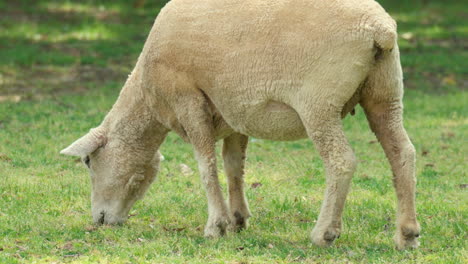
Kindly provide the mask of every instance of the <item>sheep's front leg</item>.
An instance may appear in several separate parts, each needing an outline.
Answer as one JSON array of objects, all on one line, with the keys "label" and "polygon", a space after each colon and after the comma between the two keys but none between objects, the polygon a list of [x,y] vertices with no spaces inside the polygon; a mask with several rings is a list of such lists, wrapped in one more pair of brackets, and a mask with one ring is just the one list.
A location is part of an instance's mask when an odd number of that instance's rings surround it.
[{"label": "sheep's front leg", "polygon": [[418,239],[420,231],[420,226],[416,219],[415,200],[415,187],[416,183],[415,170],[415,149],[410,140],[403,126],[402,117],[402,104],[399,100],[395,102],[373,104],[369,103],[363,105],[372,130],[373,130],[381,144],[391,165],[393,173],[393,181],[397,196],[398,201],[397,220],[397,229],[395,237],[395,241],[398,249],[415,248],[419,245]]},{"label": "sheep's front leg", "polygon": [[229,206],[231,215],[231,226],[233,231],[239,231],[248,227],[248,218],[251,216],[246,198],[244,192],[244,173],[245,155],[248,142],[248,137],[240,134],[234,134],[224,139],[223,150],[224,169],[228,179],[229,191]]},{"label": "sheep's front leg", "polygon": [[205,146],[196,148],[195,151],[198,162],[201,179],[204,185],[206,192],[208,203],[208,221],[205,227],[205,237],[219,237],[225,235],[227,226],[230,222],[226,203],[223,197],[222,191],[219,182],[217,171],[214,141],[213,144],[206,144]]},{"label": "sheep's front leg", "polygon": [[197,160],[202,183],[203,183],[206,193],[208,204],[208,220],[205,229],[205,237],[219,237],[225,235],[227,227],[230,221],[227,206],[223,196],[221,187],[218,179],[217,166],[215,148],[215,140],[212,126],[211,125],[209,117],[202,110],[197,116],[197,110],[204,109],[200,107],[201,108],[193,108],[192,113],[193,120],[185,127],[188,135],[194,148],[195,154]]},{"label": "sheep's front leg", "polygon": [[356,167],[356,160],[353,152],[344,134],[341,123],[340,111],[337,109],[321,113],[317,116],[317,111],[313,111],[310,117],[306,118],[304,122],[307,132],[313,141],[323,160],[326,171],[326,189],[324,199],[316,225],[312,231],[311,238],[314,244],[321,246],[329,246],[334,240],[340,236],[342,226],[342,222],[341,218],[351,179]]},{"label": "sheep's front leg", "polygon": [[177,109],[179,121],[187,135],[193,147],[198,164],[201,180],[205,188],[208,204],[208,220],[205,229],[205,237],[220,237],[226,233],[226,229],[230,221],[227,204],[224,199],[218,177],[217,168],[215,146],[216,141],[214,133],[213,117],[208,110],[209,108],[204,96],[198,93],[194,93],[186,98],[179,96],[179,100],[178,105],[184,106]]}]

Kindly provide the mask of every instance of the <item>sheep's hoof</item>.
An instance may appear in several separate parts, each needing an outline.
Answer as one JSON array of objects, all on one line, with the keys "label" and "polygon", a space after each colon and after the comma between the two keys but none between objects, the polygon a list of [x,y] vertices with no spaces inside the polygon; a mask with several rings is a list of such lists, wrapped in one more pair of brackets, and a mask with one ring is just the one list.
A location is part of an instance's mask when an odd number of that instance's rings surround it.
[{"label": "sheep's hoof", "polygon": [[248,226],[248,217],[251,215],[247,214],[247,216],[240,213],[241,212],[236,211],[232,216],[231,218],[231,222],[229,226],[229,230],[235,232],[239,232],[247,228]]},{"label": "sheep's hoof", "polygon": [[328,229],[321,230],[315,229],[312,231],[311,238],[313,243],[318,246],[322,247],[326,247],[331,246],[334,240],[340,237],[340,230],[337,228],[326,228]]},{"label": "sheep's hoof", "polygon": [[208,221],[204,231],[204,236],[208,238],[217,238],[225,235],[226,233],[227,226],[228,226],[230,222],[228,218],[224,219],[225,218],[219,218],[214,221]]},{"label": "sheep's hoof", "polygon": [[419,247],[420,243],[419,244],[418,238],[420,234],[420,229],[418,225],[414,225],[409,225],[398,228],[397,232],[394,238],[394,240],[396,244],[396,248],[399,250],[411,249],[415,249]]}]

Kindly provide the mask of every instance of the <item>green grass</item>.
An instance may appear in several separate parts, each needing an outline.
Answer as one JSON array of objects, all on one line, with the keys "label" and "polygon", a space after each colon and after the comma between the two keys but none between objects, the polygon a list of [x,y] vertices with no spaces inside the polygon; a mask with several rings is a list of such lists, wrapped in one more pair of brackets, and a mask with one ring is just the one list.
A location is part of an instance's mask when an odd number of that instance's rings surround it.
[{"label": "green grass", "polygon": [[[344,215],[344,233],[331,248],[321,249],[310,244],[309,235],[318,214],[325,186],[324,171],[321,160],[310,141],[278,142],[252,139],[249,147],[246,173],[247,195],[253,215],[248,231],[213,240],[203,239],[203,228],[207,217],[205,195],[197,174],[189,176],[181,174],[179,166],[183,163],[195,170],[196,166],[190,146],[171,134],[161,149],[166,158],[157,179],[143,200],[138,202],[131,211],[132,216],[124,226],[94,228],[90,215],[90,182],[85,168],[78,160],[58,155],[59,150],[100,122],[115,100],[122,84],[135,62],[156,14],[164,2],[148,1],[143,8],[133,8],[131,1],[7,1],[0,0],[0,263],[289,263],[464,263],[468,261],[467,245],[468,215],[467,176],[468,130],[467,55],[468,29],[464,19],[468,9],[459,1],[381,1],[383,5],[399,22],[400,35],[407,33],[400,41],[402,61],[406,79],[405,124],[418,152],[417,163],[418,190],[417,195],[418,216],[422,227],[421,247],[417,250],[400,252],[394,249],[392,238],[395,227],[395,197],[391,179],[392,175],[382,150],[369,130],[362,111],[358,108],[355,116],[344,119],[346,132],[360,162],[354,178]],[[252,183],[262,183],[254,189]]]}]

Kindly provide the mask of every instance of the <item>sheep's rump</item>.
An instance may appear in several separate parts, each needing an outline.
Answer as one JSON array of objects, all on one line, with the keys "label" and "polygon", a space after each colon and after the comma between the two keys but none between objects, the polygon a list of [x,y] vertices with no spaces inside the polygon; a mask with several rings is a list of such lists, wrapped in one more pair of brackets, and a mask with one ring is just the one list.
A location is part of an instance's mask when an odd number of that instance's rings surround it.
[{"label": "sheep's rump", "polygon": [[[373,0],[339,0],[335,1],[309,0],[173,0],[164,7],[157,19],[143,51],[144,67],[151,65],[157,76],[160,64],[166,74],[170,71],[186,78],[192,87],[173,87],[183,93],[184,89],[199,89],[210,100],[217,113],[236,131],[256,137],[281,140],[296,139],[307,136],[298,113],[301,107],[326,99],[333,104],[345,104],[354,94],[366,76],[373,63],[376,46],[382,49],[391,49],[396,43],[396,25],[392,18]],[[162,83],[154,89],[167,90],[167,84]],[[156,96],[169,96],[163,92],[155,92]]]}]

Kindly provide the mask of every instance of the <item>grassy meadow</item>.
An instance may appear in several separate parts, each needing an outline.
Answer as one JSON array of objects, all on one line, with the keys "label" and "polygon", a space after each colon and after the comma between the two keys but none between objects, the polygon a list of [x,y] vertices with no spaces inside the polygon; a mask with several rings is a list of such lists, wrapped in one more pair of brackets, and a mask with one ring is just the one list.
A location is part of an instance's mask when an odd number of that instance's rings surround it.
[{"label": "grassy meadow", "polygon": [[[166,1],[82,0],[78,1],[28,0],[0,1],[0,263],[444,263],[468,263],[468,217],[468,91],[468,26],[466,22],[468,7],[460,1],[401,1],[379,0],[399,23],[400,46],[405,77],[405,125],[417,150],[417,211],[422,230],[420,249],[407,251],[396,251],[392,239],[395,227],[396,199],[392,184],[392,174],[381,147],[369,129],[362,110],[358,107],[355,115],[343,120],[347,135],[359,160],[344,214],[344,231],[331,248],[317,248],[310,243],[309,236],[319,211],[325,188],[324,167],[311,141],[281,142],[250,139],[246,169],[246,192],[253,216],[248,230],[213,240],[203,238],[203,228],[207,218],[207,203],[190,146],[172,133],[160,150],[165,156],[159,175],[144,199],[136,203],[126,224],[115,227],[95,227],[90,216],[90,180],[85,166],[77,159],[59,155],[59,151],[99,123],[117,98],[120,88],[134,65],[156,15]],[[181,172],[182,163],[192,169],[193,173]],[[225,190],[227,185],[219,162],[220,176]]]}]

